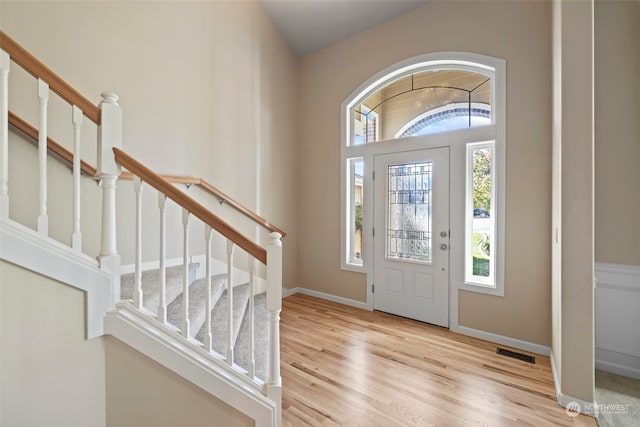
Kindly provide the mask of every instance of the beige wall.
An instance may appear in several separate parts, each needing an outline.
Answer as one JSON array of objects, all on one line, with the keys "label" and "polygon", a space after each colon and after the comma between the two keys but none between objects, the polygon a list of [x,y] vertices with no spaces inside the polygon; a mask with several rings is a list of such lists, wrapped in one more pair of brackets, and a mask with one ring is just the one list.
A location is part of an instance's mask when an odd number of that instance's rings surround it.
[{"label": "beige wall", "polygon": [[0,425],[8,427],[19,426],[102,427],[106,425],[105,398],[105,363],[104,340],[100,338],[85,340],[85,297],[83,292],[4,261],[0,261],[0,375],[1,379]]},{"label": "beige wall", "polygon": [[435,1],[406,15],[303,58],[301,64],[301,111],[310,112],[301,117],[300,147],[301,184],[300,189],[300,210],[305,222],[300,225],[300,286],[361,301],[365,300],[365,275],[340,270],[340,105],[358,86],[380,70],[401,60],[425,53],[444,51],[466,51],[504,58],[507,64],[507,72],[506,271],[505,298],[462,291],[459,296],[459,324],[544,345],[550,345],[550,248],[551,127],[551,12],[550,3],[537,1],[501,2],[445,2]]},{"label": "beige wall", "polygon": [[[3,0],[0,6],[0,27],[96,104],[102,91],[113,91],[119,95],[124,114],[124,149],[160,173],[202,177],[286,231],[284,283],[291,288],[297,284],[297,161],[297,60],[256,1],[175,2],[27,2]],[[36,123],[37,104],[33,87],[10,102],[10,107]],[[49,132],[65,145],[71,146],[71,128],[52,124]],[[125,263],[130,262],[132,250],[122,246],[129,243],[131,233],[124,233],[119,242]],[[54,115],[70,122],[70,112],[65,110]],[[86,160],[95,165],[95,155],[87,148]],[[15,65],[10,78],[23,79]],[[256,231],[249,228],[248,232],[252,238]],[[92,212],[84,212],[82,216],[91,217]]]},{"label": "beige wall", "polygon": [[595,260],[599,262],[640,266],[640,226],[638,222],[640,215],[640,87],[638,80],[640,73],[640,1],[607,1],[597,0],[595,4],[595,153]]},{"label": "beige wall", "polygon": [[145,427],[204,426],[213,425],[233,427],[238,426],[253,426],[254,422],[241,413],[224,403],[214,398],[203,390],[132,348],[113,337],[107,337],[106,342],[106,379],[107,427]]}]

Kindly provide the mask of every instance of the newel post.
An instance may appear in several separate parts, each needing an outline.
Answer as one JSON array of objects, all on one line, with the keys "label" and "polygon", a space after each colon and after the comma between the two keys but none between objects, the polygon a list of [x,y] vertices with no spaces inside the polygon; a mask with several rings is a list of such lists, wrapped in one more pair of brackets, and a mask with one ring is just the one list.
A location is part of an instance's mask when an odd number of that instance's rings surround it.
[{"label": "newel post", "polygon": [[281,422],[282,398],[282,386],[280,370],[280,337],[279,330],[280,314],[282,306],[282,247],[281,234],[273,231],[269,236],[267,248],[267,308],[269,319],[269,357],[267,385],[267,396],[276,403],[277,407],[277,414],[276,412],[278,426]]},{"label": "newel post", "polygon": [[114,275],[113,291],[114,301],[120,301],[120,257],[117,251],[116,236],[116,183],[121,170],[114,157],[113,147],[122,148],[122,111],[118,101],[118,96],[112,93],[101,93],[102,99],[100,104],[101,114],[101,123],[98,130],[98,174],[103,192],[102,205],[101,247],[98,259],[101,268],[110,272]]}]

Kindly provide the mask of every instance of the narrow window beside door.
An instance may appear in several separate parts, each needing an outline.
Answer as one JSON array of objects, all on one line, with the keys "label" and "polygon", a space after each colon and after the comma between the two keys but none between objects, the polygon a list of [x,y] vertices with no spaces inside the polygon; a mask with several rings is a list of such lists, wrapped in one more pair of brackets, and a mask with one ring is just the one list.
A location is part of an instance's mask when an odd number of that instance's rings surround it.
[{"label": "narrow window beside door", "polygon": [[348,197],[349,202],[347,216],[349,219],[348,232],[349,238],[348,245],[349,263],[355,265],[361,266],[363,262],[362,244],[363,220],[363,183],[364,163],[362,158],[353,158],[347,160],[347,174],[349,178]]},{"label": "narrow window beside door", "polygon": [[490,142],[467,144],[467,192],[466,215],[465,252],[465,283],[491,287],[495,287],[495,218],[495,178],[494,143]]}]

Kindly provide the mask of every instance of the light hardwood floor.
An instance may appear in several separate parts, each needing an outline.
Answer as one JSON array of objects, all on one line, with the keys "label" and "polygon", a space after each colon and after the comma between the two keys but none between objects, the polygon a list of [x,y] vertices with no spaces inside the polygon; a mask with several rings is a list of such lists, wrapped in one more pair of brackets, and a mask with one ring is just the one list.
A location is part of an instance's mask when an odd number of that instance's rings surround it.
[{"label": "light hardwood floor", "polygon": [[535,365],[496,354],[495,344],[450,332],[445,329],[378,312],[367,311],[303,295],[297,294],[284,299],[281,317],[281,363],[283,383],[283,426],[425,426],[429,425],[450,426],[596,426],[595,419],[582,415],[572,418],[556,403],[549,358],[537,354]]}]

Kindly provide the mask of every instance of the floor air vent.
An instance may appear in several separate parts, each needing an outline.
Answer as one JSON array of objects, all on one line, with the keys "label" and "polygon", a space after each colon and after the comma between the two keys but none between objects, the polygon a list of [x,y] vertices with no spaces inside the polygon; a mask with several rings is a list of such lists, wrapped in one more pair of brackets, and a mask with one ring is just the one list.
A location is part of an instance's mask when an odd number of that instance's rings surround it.
[{"label": "floor air vent", "polygon": [[516,352],[501,348],[497,348],[497,354],[503,355],[509,357],[521,360],[530,363],[535,364],[535,357]]}]

